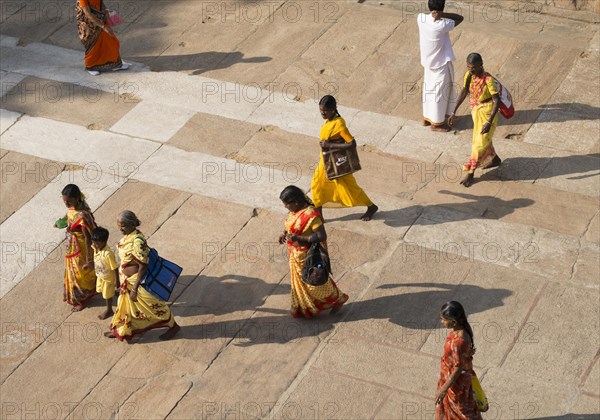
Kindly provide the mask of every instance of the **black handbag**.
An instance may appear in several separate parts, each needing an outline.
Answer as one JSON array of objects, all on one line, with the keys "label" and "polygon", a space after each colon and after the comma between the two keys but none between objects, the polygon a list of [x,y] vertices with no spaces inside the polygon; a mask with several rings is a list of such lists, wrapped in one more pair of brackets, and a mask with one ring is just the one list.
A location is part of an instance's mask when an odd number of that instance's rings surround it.
[{"label": "black handbag", "polygon": [[318,242],[312,244],[307,253],[307,256],[302,271],[302,280],[307,284],[314,286],[320,286],[326,283],[331,273],[330,259],[327,250]]},{"label": "black handbag", "polygon": [[[322,149],[324,163],[327,179],[332,180],[359,171],[361,167],[357,151],[356,142],[353,140],[353,147],[344,150]],[[346,141],[342,139],[328,140],[328,141],[337,144],[346,144]]]}]

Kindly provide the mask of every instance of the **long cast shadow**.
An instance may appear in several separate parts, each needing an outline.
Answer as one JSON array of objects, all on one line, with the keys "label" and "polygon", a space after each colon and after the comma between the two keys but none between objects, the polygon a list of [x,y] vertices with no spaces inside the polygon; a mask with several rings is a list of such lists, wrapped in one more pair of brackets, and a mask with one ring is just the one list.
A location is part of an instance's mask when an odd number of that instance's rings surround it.
[{"label": "long cast shadow", "polygon": [[[374,219],[383,220],[386,225],[393,227],[399,227],[415,225],[425,225],[438,224],[482,218],[488,208],[494,210],[494,219],[500,219],[505,216],[512,213],[517,209],[531,206],[535,201],[530,199],[522,198],[507,200],[491,196],[480,196],[443,190],[439,193],[457,196],[470,201],[463,203],[446,203],[431,205],[416,205],[394,210],[380,211],[375,215]],[[356,220],[356,214],[335,218],[327,218],[327,222]]]},{"label": "long cast shadow", "polygon": [[143,62],[150,67],[152,71],[191,71],[191,75],[198,75],[211,70],[216,70],[226,68],[238,63],[261,63],[271,61],[272,57],[254,57],[244,58],[244,53],[238,51],[228,52],[209,51],[200,53],[177,55],[143,56],[131,57],[132,60]]},{"label": "long cast shadow", "polygon": [[[178,338],[196,340],[225,339],[234,341],[235,346],[249,346],[259,344],[277,343],[282,344],[310,337],[320,340],[322,334],[332,330],[335,324],[351,323],[362,320],[385,319],[391,323],[414,331],[433,330],[439,327],[439,309],[443,303],[455,298],[457,287],[460,287],[461,294],[472,298],[461,302],[468,308],[469,314],[479,313],[503,305],[503,300],[513,293],[506,289],[486,289],[473,285],[460,285],[437,283],[411,283],[407,284],[391,284],[380,286],[379,289],[399,288],[400,294],[384,296],[369,300],[347,303],[339,314],[332,315],[325,313],[311,320],[291,318],[287,309],[285,315],[268,315],[264,316],[260,313],[249,319],[240,319],[206,323],[183,327]],[[414,292],[415,288],[436,289],[432,290]],[[412,292],[402,293],[402,288],[410,288]],[[231,307],[232,313],[236,309]]]}]

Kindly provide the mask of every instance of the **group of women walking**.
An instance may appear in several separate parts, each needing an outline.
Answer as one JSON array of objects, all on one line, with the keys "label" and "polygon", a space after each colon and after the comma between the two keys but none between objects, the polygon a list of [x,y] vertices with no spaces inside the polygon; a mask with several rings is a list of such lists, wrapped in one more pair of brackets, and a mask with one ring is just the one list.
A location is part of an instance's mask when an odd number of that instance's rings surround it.
[{"label": "group of women walking", "polygon": [[[119,260],[118,266],[107,243],[108,231],[96,226],[93,214],[78,186],[69,184],[62,192],[64,202],[68,209],[63,226],[57,221],[56,227],[66,227],[67,251],[65,258],[64,300],[73,306],[74,311],[81,310],[96,293],[102,293],[108,308],[98,317],[102,319],[112,316],[106,337],[129,340],[136,334],[155,328],[169,328],[160,339],[172,339],[180,329],[167,304],[148,292],[141,284],[147,269],[149,250],[145,237],[138,229],[141,223],[133,212],[125,210],[117,218],[117,224],[123,236],[117,244]],[[280,200],[289,212],[278,242],[287,246],[289,261],[291,292],[290,296],[291,316],[311,318],[325,311],[338,312],[350,297],[339,289],[329,272],[323,284],[315,285],[305,281],[303,270],[312,246],[319,243],[326,252],[327,242],[323,206],[329,203],[346,207],[365,206],[367,211],[360,218],[369,222],[379,209],[358,184],[352,173],[332,180],[327,177],[324,161],[327,152],[356,148],[356,143],[338,110],[335,98],[327,94],[319,103],[320,114],[325,121],[320,131],[320,144],[322,152],[311,182],[311,199],[297,186],[288,186],[280,193]],[[481,419],[481,401],[476,401],[473,385],[476,376],[473,371],[474,337],[463,307],[457,301],[445,303],[440,312],[440,319],[443,326],[451,329],[444,346],[436,397],[436,418],[441,419]],[[470,159],[463,167],[464,175],[460,182],[467,188],[473,183],[475,170],[496,167],[502,162],[493,148],[492,137],[498,123],[499,97],[495,80],[484,70],[482,57],[475,52],[467,57],[467,70],[456,106],[443,125],[426,121],[426,125],[433,124],[437,131],[448,131],[453,126],[458,108],[468,96],[474,125]],[[111,27],[109,13],[102,0],[77,0],[77,15],[79,36],[85,48],[85,69],[94,76],[106,71],[125,70],[129,66],[120,58],[120,44]],[[116,287],[118,291],[117,309],[112,312],[112,298]],[[111,283],[110,272],[114,268],[116,281]]]},{"label": "group of women walking", "polygon": [[[55,228],[66,228],[66,244],[64,286],[64,300],[73,307],[73,311],[80,311],[97,292],[107,301],[107,310],[98,316],[101,320],[112,314],[112,298],[118,286],[117,308],[112,317],[106,337],[129,340],[136,334],[152,329],[167,327],[168,331],[161,335],[160,339],[170,339],[181,329],[175,321],[168,305],[141,287],[141,282],[145,276],[148,262],[149,250],[145,237],[138,229],[141,223],[133,212],[126,210],[120,213],[117,219],[117,225],[123,236],[117,245],[120,264],[114,264],[114,256],[108,244],[108,230],[97,226],[91,210],[78,186],[70,183],[62,191],[62,198],[68,210],[66,216],[55,223]],[[111,271],[118,267],[118,276],[111,276]]]}]

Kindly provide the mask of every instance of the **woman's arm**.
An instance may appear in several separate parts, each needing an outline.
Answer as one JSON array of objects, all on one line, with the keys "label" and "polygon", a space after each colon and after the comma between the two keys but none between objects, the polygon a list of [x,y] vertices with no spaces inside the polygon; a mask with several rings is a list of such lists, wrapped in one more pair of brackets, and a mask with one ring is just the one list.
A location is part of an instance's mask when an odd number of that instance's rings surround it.
[{"label": "woman's arm", "polygon": [[327,240],[327,236],[324,225],[322,224],[309,235],[304,235],[288,234],[286,238],[292,241],[292,242],[296,242],[301,245],[305,246],[309,246],[313,243],[318,242],[323,242]]},{"label": "woman's arm", "polygon": [[467,88],[463,87],[459,96],[454,110],[450,116],[448,120],[448,123],[451,127],[454,123],[455,115],[458,109],[468,95],[468,91]]},{"label": "woman's arm", "polygon": [[440,404],[443,400],[445,397],[447,392],[462,372],[462,368],[460,367],[455,367],[452,371],[450,376],[448,380],[440,389],[437,394],[435,403]]},{"label": "woman's arm", "polygon": [[87,269],[91,267],[93,267],[93,250],[91,246],[92,241],[91,240],[91,235],[87,227],[83,226],[82,227],[82,232],[84,236],[84,239],[86,251],[86,262],[83,266],[83,269]]},{"label": "woman's arm", "polygon": [[500,105],[500,101],[499,94],[493,94],[492,97],[493,105],[492,112],[489,119],[483,126],[482,131],[481,129],[481,134],[485,134],[489,132],[491,128],[492,124],[493,121],[499,109]]},{"label": "woman's arm", "polygon": [[131,291],[130,297],[133,302],[137,302],[137,292],[139,287],[142,280],[145,276],[147,271],[147,265],[148,264],[138,263],[137,279],[133,286],[132,293]]},{"label": "woman's arm", "polygon": [[94,23],[95,26],[99,27],[106,32],[111,36],[114,36],[114,33],[111,28],[91,13],[90,8],[88,5],[82,7],[82,9],[87,19]]}]

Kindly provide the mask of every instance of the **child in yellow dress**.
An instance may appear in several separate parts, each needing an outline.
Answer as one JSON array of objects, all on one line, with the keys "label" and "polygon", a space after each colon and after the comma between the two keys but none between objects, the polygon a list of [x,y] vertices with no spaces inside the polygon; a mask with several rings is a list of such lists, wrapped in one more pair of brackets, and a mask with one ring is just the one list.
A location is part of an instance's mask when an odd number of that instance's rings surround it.
[{"label": "child in yellow dress", "polygon": [[92,246],[94,250],[94,265],[97,279],[96,284],[96,292],[101,293],[106,302],[106,307],[105,311],[98,315],[99,319],[103,320],[113,315],[112,303],[115,292],[115,288],[118,275],[118,265],[113,252],[107,244],[109,236],[108,230],[102,227],[97,227],[92,232],[91,236],[92,242]]}]

